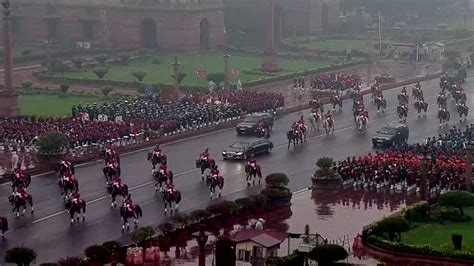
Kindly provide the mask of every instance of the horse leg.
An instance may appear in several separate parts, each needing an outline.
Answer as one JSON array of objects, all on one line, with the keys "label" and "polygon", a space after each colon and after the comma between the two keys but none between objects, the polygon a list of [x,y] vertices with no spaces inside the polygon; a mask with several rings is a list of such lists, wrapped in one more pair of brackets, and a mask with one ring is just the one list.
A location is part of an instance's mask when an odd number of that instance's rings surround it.
[{"label": "horse leg", "polygon": [[31,213],[30,211],[31,214],[34,213],[34,209],[33,202],[31,199],[29,202],[31,209]]},{"label": "horse leg", "polygon": [[26,211],[27,206],[26,203],[23,205],[23,210],[21,215],[24,216],[24,215]]},{"label": "horse leg", "polygon": [[114,192],[111,196],[112,198],[111,208],[115,208],[116,204],[116,196]]},{"label": "horse leg", "polygon": [[85,221],[86,217],[86,207],[84,204],[84,207],[82,209],[82,220]]},{"label": "horse leg", "polygon": [[167,210],[168,202],[167,200],[164,200],[164,206],[165,204],[164,208],[165,207],[164,211],[165,215],[167,214]]}]

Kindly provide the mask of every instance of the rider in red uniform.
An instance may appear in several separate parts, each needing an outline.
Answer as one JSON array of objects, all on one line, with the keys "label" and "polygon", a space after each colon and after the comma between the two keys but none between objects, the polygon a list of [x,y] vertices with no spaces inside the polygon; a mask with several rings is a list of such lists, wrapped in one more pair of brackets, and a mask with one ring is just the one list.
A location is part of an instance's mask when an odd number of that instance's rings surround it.
[{"label": "rider in red uniform", "polygon": [[114,179],[113,184],[114,187],[121,189],[123,185],[122,184],[121,177],[117,175]]},{"label": "rider in red uniform", "polygon": [[332,122],[332,114],[329,109],[326,114],[324,116],[325,119],[330,119]]},{"label": "rider in red uniform", "polygon": [[72,197],[72,203],[77,205],[81,201],[80,197],[80,193],[79,192],[75,192]]},{"label": "rider in red uniform", "polygon": [[166,187],[167,192],[174,196],[176,192],[176,190],[174,184],[170,183],[168,183]]},{"label": "rider in red uniform", "polygon": [[162,175],[167,176],[168,174],[167,164],[164,162],[160,165],[159,170],[159,171]]},{"label": "rider in red uniform", "polygon": [[26,191],[26,188],[22,185],[20,185],[17,190],[17,191],[12,194],[15,196],[17,196],[21,198],[21,199],[25,199],[29,196],[28,195]]},{"label": "rider in red uniform", "polygon": [[401,93],[406,95],[407,93],[406,87],[403,87],[401,91]]},{"label": "rider in red uniform", "polygon": [[211,177],[213,178],[217,178],[219,175],[219,171],[217,165],[215,165],[213,169],[211,171]]},{"label": "rider in red uniform", "polygon": [[205,161],[208,162],[209,160],[209,148],[204,149],[206,150],[201,154],[201,161]]},{"label": "rider in red uniform", "polygon": [[74,179],[74,177],[71,171],[70,172],[69,170],[65,172],[63,176],[63,181],[66,182],[72,182]]},{"label": "rider in red uniform", "polygon": [[26,177],[26,175],[23,169],[21,169],[21,165],[19,165],[14,171],[15,177],[21,181],[25,181],[24,180]]},{"label": "rider in red uniform", "polygon": [[154,149],[154,154],[158,157],[162,156],[161,155],[161,150],[159,142]]},{"label": "rider in red uniform", "polygon": [[135,211],[135,207],[131,198],[131,194],[127,195],[127,196],[124,201],[124,207],[128,209],[129,211],[133,212]]},{"label": "rider in red uniform", "polygon": [[250,165],[250,166],[255,168],[257,164],[257,162],[254,154],[252,154],[247,161],[247,164]]},{"label": "rider in red uniform", "polygon": [[65,167],[68,169],[70,169],[71,165],[71,163],[67,155],[64,155],[60,163]]}]

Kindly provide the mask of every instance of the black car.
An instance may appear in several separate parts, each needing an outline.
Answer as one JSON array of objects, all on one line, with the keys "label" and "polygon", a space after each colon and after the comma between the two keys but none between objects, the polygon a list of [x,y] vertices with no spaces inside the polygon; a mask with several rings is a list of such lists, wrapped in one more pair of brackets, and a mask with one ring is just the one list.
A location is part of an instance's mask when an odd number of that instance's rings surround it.
[{"label": "black car", "polygon": [[258,125],[263,121],[270,131],[273,126],[273,117],[271,114],[267,113],[255,113],[257,114],[252,114],[247,116],[243,121],[237,124],[236,129],[238,135],[255,135],[258,133],[257,130]]},{"label": "black car", "polygon": [[383,127],[377,131],[375,136],[373,136],[372,141],[374,147],[379,146],[383,146],[388,147],[402,144],[407,142],[409,135],[409,130],[407,125],[402,123],[392,123]]},{"label": "black car", "polygon": [[222,155],[224,160],[229,159],[243,160],[249,158],[252,154],[256,155],[266,153],[270,153],[273,147],[273,143],[270,141],[264,139],[260,140],[261,139],[253,141],[247,142],[236,142],[229,146],[229,148],[222,151]]}]

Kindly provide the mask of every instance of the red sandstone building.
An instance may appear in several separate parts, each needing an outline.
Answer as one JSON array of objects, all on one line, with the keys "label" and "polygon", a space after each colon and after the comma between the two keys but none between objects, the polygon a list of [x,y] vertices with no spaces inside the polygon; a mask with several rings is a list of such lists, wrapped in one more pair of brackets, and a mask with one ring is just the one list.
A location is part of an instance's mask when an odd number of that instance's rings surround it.
[{"label": "red sandstone building", "polygon": [[[42,43],[48,41],[53,41],[59,44],[89,44],[93,47],[124,48],[154,48],[184,51],[193,51],[224,48],[226,40],[226,30],[249,32],[246,39],[263,39],[265,35],[268,4],[269,0],[14,0],[12,4],[12,29],[15,42]],[[327,32],[338,25],[339,13],[339,0],[276,0],[275,13],[275,38],[277,42],[282,38],[296,36],[309,36]]]},{"label": "red sandstone building", "polygon": [[59,43],[90,43],[92,47],[127,48],[156,48],[186,51],[194,51],[202,49],[214,49],[224,46],[225,42],[223,5],[221,0],[14,0],[12,4],[12,29],[15,42],[42,42],[53,40]]}]

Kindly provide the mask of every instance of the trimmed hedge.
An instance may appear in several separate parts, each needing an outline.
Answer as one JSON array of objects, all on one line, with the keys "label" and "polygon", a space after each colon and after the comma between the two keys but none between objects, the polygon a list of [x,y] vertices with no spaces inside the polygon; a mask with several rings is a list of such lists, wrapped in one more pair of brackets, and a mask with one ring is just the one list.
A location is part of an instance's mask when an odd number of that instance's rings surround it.
[{"label": "trimmed hedge", "polygon": [[408,222],[412,223],[425,222],[429,220],[429,207],[430,209],[428,202],[424,201],[423,201],[416,203],[408,207],[404,210],[404,217]]}]

